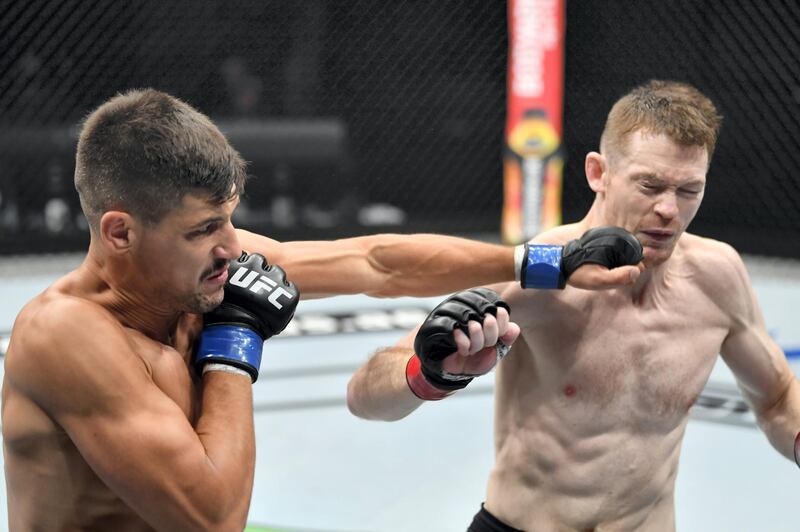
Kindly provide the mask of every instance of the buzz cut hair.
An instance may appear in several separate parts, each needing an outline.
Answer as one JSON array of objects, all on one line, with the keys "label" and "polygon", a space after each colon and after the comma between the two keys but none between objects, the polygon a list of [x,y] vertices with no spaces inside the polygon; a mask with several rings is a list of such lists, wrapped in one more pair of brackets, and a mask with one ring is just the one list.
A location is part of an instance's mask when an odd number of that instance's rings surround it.
[{"label": "buzz cut hair", "polygon": [[152,89],[137,89],[116,95],[91,112],[83,122],[77,149],[74,182],[91,231],[97,233],[102,214],[111,210],[125,211],[149,224],[156,224],[189,193],[204,194],[211,203],[222,204],[242,194],[247,180],[246,163],[211,120],[188,104],[168,94]]}]

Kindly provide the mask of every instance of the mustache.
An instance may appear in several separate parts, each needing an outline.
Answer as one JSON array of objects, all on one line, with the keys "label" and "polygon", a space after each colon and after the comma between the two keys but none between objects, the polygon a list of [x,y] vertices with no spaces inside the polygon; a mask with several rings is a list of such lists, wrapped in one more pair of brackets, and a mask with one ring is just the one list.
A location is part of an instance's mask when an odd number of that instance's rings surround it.
[{"label": "mustache", "polygon": [[228,266],[229,261],[222,259],[217,259],[212,266],[201,275],[201,278],[204,279]]}]

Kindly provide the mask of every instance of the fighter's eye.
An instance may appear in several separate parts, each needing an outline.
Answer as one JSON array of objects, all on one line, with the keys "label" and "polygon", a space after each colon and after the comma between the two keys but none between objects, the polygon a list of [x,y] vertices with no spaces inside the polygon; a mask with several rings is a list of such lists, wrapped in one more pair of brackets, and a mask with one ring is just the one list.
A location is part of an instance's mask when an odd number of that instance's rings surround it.
[{"label": "fighter's eye", "polygon": [[192,231],[188,235],[189,238],[196,238],[207,235],[212,234],[217,229],[218,225],[217,223],[211,223]]}]

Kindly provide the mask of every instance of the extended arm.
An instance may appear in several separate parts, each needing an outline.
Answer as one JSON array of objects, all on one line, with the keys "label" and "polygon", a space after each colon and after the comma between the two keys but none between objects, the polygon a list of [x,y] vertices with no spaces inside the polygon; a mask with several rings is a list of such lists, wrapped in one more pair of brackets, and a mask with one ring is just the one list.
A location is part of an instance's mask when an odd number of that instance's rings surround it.
[{"label": "extended arm", "polygon": [[[532,246],[509,247],[449,236],[428,234],[407,235],[382,234],[330,241],[279,242],[251,232],[236,230],[243,249],[264,255],[271,263],[280,264],[300,289],[305,299],[334,295],[362,293],[377,297],[415,296],[420,297],[446,294],[471,287],[513,281],[521,277],[520,266],[534,265],[528,271],[544,271],[544,283],[558,283],[559,276],[546,262],[561,260],[561,246],[542,246],[547,243],[564,244],[546,236],[538,239]],[[626,236],[600,234],[596,233],[572,245],[564,281],[577,288],[604,289],[634,283],[642,267],[630,265],[639,263],[640,245],[638,252],[626,246]],[[604,259],[592,258],[590,250],[604,246],[622,248],[610,255],[620,262],[603,264]],[[534,274],[527,278],[530,288],[546,288],[533,283]],[[609,257],[608,253],[602,250],[601,257]]]},{"label": "extended arm", "polygon": [[383,234],[330,241],[279,242],[244,230],[236,230],[242,247],[249,252],[257,252],[267,257],[270,262],[280,264],[300,289],[304,299],[331,295],[363,293],[377,297],[415,296],[420,297],[446,294],[465,288],[515,279],[514,262],[514,248],[444,235],[409,235]]}]

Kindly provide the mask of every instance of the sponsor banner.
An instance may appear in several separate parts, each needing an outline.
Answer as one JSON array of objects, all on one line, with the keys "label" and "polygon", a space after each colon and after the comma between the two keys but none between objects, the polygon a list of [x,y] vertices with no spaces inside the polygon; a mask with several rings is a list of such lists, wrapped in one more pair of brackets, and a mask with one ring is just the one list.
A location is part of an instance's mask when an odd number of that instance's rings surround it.
[{"label": "sponsor banner", "polygon": [[562,143],[565,0],[510,0],[508,5],[509,51],[507,82],[507,106],[504,159],[504,203],[502,225],[502,238],[506,243],[515,244],[528,240],[543,230],[561,224],[561,201],[563,158]]}]

